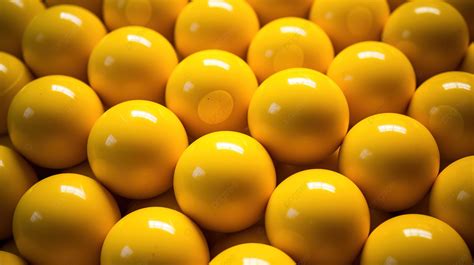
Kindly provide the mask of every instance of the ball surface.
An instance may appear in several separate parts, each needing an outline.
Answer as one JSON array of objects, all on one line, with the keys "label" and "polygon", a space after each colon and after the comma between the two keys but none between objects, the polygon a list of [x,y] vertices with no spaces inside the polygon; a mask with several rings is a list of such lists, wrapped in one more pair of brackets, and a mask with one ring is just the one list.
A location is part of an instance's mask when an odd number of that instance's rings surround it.
[{"label": "ball surface", "polygon": [[8,252],[2,251],[0,251],[0,260],[1,264],[10,265],[26,265],[28,264],[25,260],[18,256]]},{"label": "ball surface", "polygon": [[286,254],[282,251],[276,248],[269,245],[256,243],[247,243],[234,246],[225,250],[212,259],[209,265],[230,265],[253,264],[278,265],[296,265],[296,263]]}]

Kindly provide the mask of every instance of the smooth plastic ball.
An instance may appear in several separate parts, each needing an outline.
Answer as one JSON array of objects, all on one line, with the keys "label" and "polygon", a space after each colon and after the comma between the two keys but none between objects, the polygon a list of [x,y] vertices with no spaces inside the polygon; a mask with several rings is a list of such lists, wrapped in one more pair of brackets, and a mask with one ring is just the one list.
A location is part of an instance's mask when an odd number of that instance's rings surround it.
[{"label": "smooth plastic ball", "polygon": [[50,7],[52,6],[59,5],[73,5],[82,7],[90,11],[95,15],[100,18],[102,17],[102,12],[103,0],[44,0],[45,4]]},{"label": "smooth plastic ball", "polygon": [[358,42],[371,40],[375,41],[379,40],[384,26],[389,16],[389,6],[385,0],[315,0],[311,10],[310,19],[321,27],[329,35],[336,52],[338,52],[351,45]]},{"label": "smooth plastic ball", "polygon": [[23,158],[23,157],[12,149],[4,146],[0,146],[0,206],[0,240],[6,239],[12,235],[12,225],[13,215],[18,202],[23,195],[37,180],[36,174],[32,167]]},{"label": "smooth plastic ball", "polygon": [[17,57],[18,58],[22,58],[22,39],[25,29],[31,20],[38,14],[45,10],[44,6],[40,0],[22,0],[8,1],[0,1],[0,51],[8,53]]},{"label": "smooth plastic ball", "polygon": [[237,132],[222,131],[205,135],[194,142],[187,148],[179,160],[174,175],[174,187],[176,198],[180,207],[186,215],[193,219],[203,228],[220,232],[235,232],[249,227],[257,222],[262,215],[268,200],[276,184],[275,170],[271,159],[264,147],[251,137]]},{"label": "smooth plastic ball", "polygon": [[251,42],[247,56],[248,63],[255,73],[258,79],[262,82],[269,76],[284,69],[302,67],[316,70],[325,73],[334,57],[334,51],[330,40],[326,33],[318,26],[312,22],[305,19],[290,17],[276,20],[268,24],[260,30]]},{"label": "smooth plastic ball", "polygon": [[171,44],[162,36],[153,30],[137,26],[131,26],[118,29],[106,35],[95,47],[90,57],[88,67],[88,73],[91,86],[101,98],[106,106],[112,106],[128,100],[139,99],[149,100],[163,103],[166,83],[172,71],[178,63],[177,56]]},{"label": "smooth plastic ball", "polygon": [[245,57],[247,49],[252,39],[259,30],[259,22],[256,13],[246,1],[240,0],[201,0],[191,2],[185,6],[177,18],[175,29],[175,44],[177,49],[181,56],[186,57],[195,52],[208,49],[219,49],[231,52],[243,58]]},{"label": "smooth plastic ball", "polygon": [[2,251],[0,251],[0,264],[5,265],[26,265],[28,264],[25,260],[18,256],[8,252]]},{"label": "smooth plastic ball", "polygon": [[433,186],[430,198],[430,214],[435,217],[445,222],[451,226],[460,234],[471,249],[474,250],[474,232],[473,228],[474,212],[474,156],[469,156],[458,160],[451,164],[441,172]]},{"label": "smooth plastic ball", "polygon": [[455,69],[461,61],[468,47],[469,41],[469,35],[467,25],[460,13],[450,5],[442,1],[430,0],[420,0],[406,3],[395,10],[386,23],[382,37],[383,41],[394,46],[403,52],[411,62],[414,68],[419,83],[437,74]]},{"label": "smooth plastic ball", "polygon": [[169,110],[160,104],[148,101],[135,100],[125,102],[115,106],[108,110],[96,122],[90,133],[87,147],[89,163],[98,180],[115,193],[126,198],[141,199],[154,197],[166,191],[171,187],[174,168],[180,156],[188,145],[188,141],[185,130],[178,118]]},{"label": "smooth plastic ball", "polygon": [[127,215],[123,218],[111,229],[104,242],[101,255],[101,265],[124,265],[147,264],[188,265],[204,265],[209,263],[209,255],[206,241],[198,227],[187,217],[178,211],[160,207],[150,207],[135,211]]},{"label": "smooth plastic ball", "polygon": [[9,107],[11,102],[13,98],[18,92],[22,87],[32,80],[32,75],[23,62],[8,53],[0,52],[0,134],[7,133],[7,116]]},{"label": "smooth plastic ball", "polygon": [[282,251],[276,248],[269,245],[256,243],[247,243],[234,246],[222,252],[210,261],[209,265],[240,265],[244,264],[287,265],[296,265],[295,261],[294,261],[286,254]]},{"label": "smooth plastic ball", "polygon": [[267,235],[272,245],[282,250],[291,256],[297,261],[303,264],[350,264],[358,254],[368,236],[370,219],[367,203],[362,193],[354,183],[344,176],[332,171],[320,169],[312,169],[297,173],[289,177],[278,186],[273,193],[267,207],[265,218]]},{"label": "smooth plastic ball", "polygon": [[443,160],[451,162],[466,156],[474,155],[474,75],[469,73],[461,72],[449,72],[437,75],[429,79],[418,88],[413,97],[408,112],[409,115],[423,124],[432,134],[436,140]]},{"label": "smooth plastic ball", "polygon": [[111,228],[120,219],[120,212],[111,194],[96,181],[88,177],[76,174],[58,174],[42,180],[30,188],[20,200],[14,214],[13,225],[13,232],[15,241],[20,252],[26,259],[35,264],[41,264],[62,265],[66,264],[75,265],[83,265],[98,264],[103,241]]},{"label": "smooth plastic ball", "polygon": [[455,230],[445,223],[435,218],[426,215],[410,214],[395,217],[383,223],[373,231],[367,240],[361,255],[361,265],[386,264],[397,264],[402,265],[425,264],[450,265],[452,264],[469,265],[473,262],[468,248],[463,240]]},{"label": "smooth plastic ball", "polygon": [[193,54],[182,61],[172,73],[166,87],[166,104],[182,121],[190,136],[197,138],[210,132],[226,130],[239,131],[244,132],[247,127],[247,116],[248,106],[253,94],[258,86],[256,78],[250,67],[239,57],[231,53],[219,50],[207,50]]},{"label": "smooth plastic ball", "polygon": [[473,74],[474,74],[474,42],[471,42],[467,52],[466,53],[460,68],[459,70]]},{"label": "smooth plastic ball", "polygon": [[405,55],[393,46],[380,42],[371,42],[358,43],[350,46],[339,53],[331,64],[328,71],[328,76],[337,83],[344,93],[349,106],[350,120],[350,125],[352,126],[361,120],[375,114],[389,112],[404,114],[416,87],[416,77],[412,65]]},{"label": "smooth plastic ball", "polygon": [[174,33],[174,28],[176,20],[179,14],[189,1],[187,0],[172,0],[174,1],[165,0],[104,0],[104,21],[108,28],[112,30],[122,27],[132,25],[143,26],[154,30],[160,33],[170,41],[173,41]]},{"label": "smooth plastic ball", "polygon": [[95,122],[103,112],[103,107],[98,97],[88,85],[76,79],[65,76],[47,76],[28,83],[14,98],[10,106],[8,117],[8,127],[9,135],[16,149],[30,161],[42,167],[51,168],[67,168],[78,164],[86,159],[87,138],[92,127]]},{"label": "smooth plastic ball", "polygon": [[308,164],[320,161],[331,155],[340,145],[347,131],[349,120],[349,112],[347,102],[340,88],[329,78],[323,74],[310,69],[294,68],[281,71],[271,76],[263,82],[255,93],[249,106],[248,121],[251,135],[265,146],[274,159],[281,162],[292,164]]},{"label": "smooth plastic ball", "polygon": [[60,5],[49,8],[45,11],[37,15],[28,25],[25,30],[22,41],[23,55],[26,63],[34,73],[38,77],[49,75],[65,75],[77,78],[83,81],[87,81],[87,65],[89,57],[95,45],[105,36],[106,32],[105,28],[101,21],[93,14],[89,11],[80,7],[68,5]]},{"label": "smooth plastic ball", "polygon": [[435,180],[438,173],[440,160],[439,154],[435,140],[428,130],[420,123],[413,119],[403,115],[391,113],[385,113],[371,116],[357,123],[348,133],[341,147],[339,158],[339,166],[342,173],[353,181],[362,191],[371,207],[390,212],[407,209],[419,202],[428,191]]},{"label": "smooth plastic ball", "polygon": [[288,17],[297,17],[306,18],[308,15],[312,4],[314,0],[294,0],[290,1],[286,0],[246,0],[254,9],[258,15],[259,19],[262,24],[266,24],[270,22],[279,18]]}]

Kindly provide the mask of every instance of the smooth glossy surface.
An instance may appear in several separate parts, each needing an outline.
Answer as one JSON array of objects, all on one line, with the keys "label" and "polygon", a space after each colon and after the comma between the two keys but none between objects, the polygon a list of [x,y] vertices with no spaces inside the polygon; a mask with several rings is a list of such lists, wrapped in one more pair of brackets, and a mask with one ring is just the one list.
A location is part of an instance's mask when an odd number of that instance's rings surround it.
[{"label": "smooth glossy surface", "polygon": [[474,232],[473,228],[474,212],[474,156],[470,156],[458,160],[451,164],[441,172],[433,186],[430,198],[430,214],[435,217],[445,222],[451,226],[460,234],[471,249],[474,250]]},{"label": "smooth glossy surface", "polygon": [[25,62],[29,66],[36,76],[41,76],[58,74],[71,76],[86,81],[87,79],[87,65],[90,54],[93,48],[106,33],[105,28],[100,20],[88,10],[76,6],[64,5],[50,7],[45,11],[36,16],[26,28],[23,37],[22,45]]},{"label": "smooth glossy surface", "polygon": [[4,0],[6,1],[0,1],[0,51],[10,53],[18,58],[22,58],[22,39],[24,31],[29,22],[40,12],[44,11],[44,6],[40,0],[20,0],[10,1]]},{"label": "smooth glossy surface", "polygon": [[176,22],[175,31],[175,44],[177,49],[181,56],[185,57],[195,52],[208,49],[221,49],[235,54],[244,58],[248,47],[252,39],[259,29],[259,22],[257,16],[251,6],[243,0],[201,0],[191,2],[181,11]]},{"label": "smooth glossy surface", "polygon": [[462,71],[468,72],[472,74],[474,74],[474,42],[471,42],[471,43],[466,53],[460,68],[459,70]]},{"label": "smooth glossy surface", "polygon": [[262,215],[266,204],[276,184],[275,172],[271,158],[261,144],[251,137],[237,132],[222,131],[206,135],[193,142],[185,151],[179,160],[174,175],[174,188],[177,201],[183,212],[194,220],[202,227],[211,230],[222,232],[233,232],[245,229],[258,221]]},{"label": "smooth glossy surface", "polygon": [[334,152],[341,143],[348,128],[349,116],[348,106],[344,95],[336,83],[324,75],[311,69],[295,68],[281,71],[273,75],[264,81],[254,95],[249,107],[248,118],[250,134],[265,146],[273,158],[281,162],[293,164],[309,164],[323,160]]},{"label": "smooth glossy surface", "polygon": [[31,81],[15,96],[11,104],[8,115],[8,128],[10,137],[16,149],[30,161],[40,166],[48,168],[67,168],[80,163],[86,159],[86,148],[87,138],[94,123],[103,112],[103,107],[98,97],[88,85],[74,78],[63,76],[48,76]]},{"label": "smooth glossy surface", "polygon": [[124,265],[147,264],[190,265],[204,265],[209,263],[209,255],[206,242],[200,230],[189,218],[177,211],[160,207],[151,207],[135,211],[129,214],[119,221],[111,230],[107,236],[102,249],[101,260],[101,265]]},{"label": "smooth glossy surface", "polygon": [[384,26],[389,16],[389,6],[385,0],[318,0],[314,2],[311,10],[310,19],[324,29],[331,39],[336,52],[340,51],[354,43],[371,40],[379,40]]},{"label": "smooth glossy surface", "polygon": [[175,22],[181,10],[185,7],[189,0],[172,0],[174,1],[165,0],[104,0],[104,19],[105,23],[110,30],[113,30],[122,27],[132,25],[143,26],[154,30],[160,33],[170,41],[173,41]]},{"label": "smooth glossy surface", "polygon": [[5,265],[26,265],[28,264],[25,260],[18,256],[8,252],[2,251],[0,251],[0,264]]},{"label": "smooth glossy surface", "polygon": [[406,209],[416,204],[430,188],[438,173],[440,160],[439,154],[435,140],[428,130],[420,123],[409,117],[399,114],[385,113],[368,117],[357,124],[349,131],[341,147],[339,158],[339,166],[342,174],[354,181],[364,194],[370,206],[378,209],[391,212]]},{"label": "smooth glossy surface", "polygon": [[316,70],[325,73],[334,56],[333,48],[330,40],[326,33],[318,26],[311,22],[305,19],[291,17],[276,20],[268,24],[260,30],[251,42],[247,56],[247,60],[260,82],[264,81],[267,77],[279,71],[290,68],[302,67]]},{"label": "smooth glossy surface", "polygon": [[255,243],[248,243],[234,246],[222,252],[210,261],[209,265],[245,265],[249,264],[280,265],[296,265],[296,263],[286,254],[280,250],[274,247],[268,245]]},{"label": "smooth glossy surface", "polygon": [[217,50],[208,50],[196,53],[183,60],[175,69],[171,75],[166,88],[166,104],[182,121],[190,136],[196,138],[210,132],[226,130],[243,131],[247,128],[247,112],[249,103],[254,92],[259,85],[250,67],[241,59],[237,56],[228,52]]},{"label": "smooth glossy surface", "polygon": [[337,83],[344,93],[349,106],[350,120],[351,126],[363,119],[374,114],[387,112],[404,113],[416,88],[416,77],[412,65],[405,55],[393,46],[380,42],[362,42],[350,46],[339,53],[331,64],[328,71],[328,76]]},{"label": "smooth glossy surface", "polygon": [[171,188],[174,168],[180,156],[187,146],[188,142],[185,130],[178,118],[169,110],[160,104],[149,101],[135,100],[125,102],[115,106],[108,110],[97,121],[91,131],[88,142],[88,158],[92,169],[98,180],[115,193],[126,198],[141,199],[153,197]]},{"label": "smooth glossy surface", "polygon": [[439,148],[442,160],[453,161],[469,155],[474,155],[474,75],[463,72],[448,72],[433,77],[426,81],[418,88],[413,97],[409,107],[408,114],[420,122],[429,129],[436,140]]},{"label": "smooth glossy surface", "polygon": [[50,7],[56,5],[74,5],[82,7],[90,11],[100,18],[102,17],[102,10],[103,0],[44,0],[45,4]]},{"label": "smooth glossy surface", "polygon": [[284,0],[246,0],[254,9],[258,15],[261,23],[264,24],[268,23],[273,20],[284,17],[297,17],[306,18],[308,15],[312,4],[314,0],[294,0],[290,1]]},{"label": "smooth glossy surface", "polygon": [[418,82],[422,82],[432,76],[447,71],[454,70],[461,61],[468,47],[469,37],[468,29],[463,18],[457,10],[445,2],[433,0],[420,0],[407,3],[395,10],[386,23],[382,37],[383,41],[394,46],[403,52],[411,62],[415,70]]},{"label": "smooth glossy surface", "polygon": [[62,265],[66,264],[75,265],[85,265],[98,264],[102,244],[108,232],[120,217],[120,213],[114,200],[110,193],[96,181],[88,177],[76,174],[58,174],[42,180],[30,188],[21,199],[15,211],[13,223],[13,234],[18,248],[25,258],[35,264],[41,264]]},{"label": "smooth glossy surface", "polygon": [[12,55],[8,54],[9,53],[0,52],[0,134],[7,133],[7,119],[8,109],[13,98],[20,89],[25,85],[32,80],[31,74],[22,61],[21,61]]},{"label": "smooth glossy surface", "polygon": [[219,238],[212,244],[212,248],[210,249],[212,258],[216,256],[225,250],[234,246],[247,243],[258,243],[262,244],[271,245],[266,235],[265,227],[264,225],[264,221],[262,220],[255,225],[251,227],[244,230],[233,233],[224,234],[223,236]]},{"label": "smooth glossy surface", "polygon": [[282,250],[291,256],[298,262],[305,264],[349,264],[357,255],[368,235],[370,219],[368,207],[363,195],[356,185],[343,175],[329,170],[314,169],[300,172],[289,177],[278,186],[272,195],[267,207],[265,218],[267,235],[272,245]]},{"label": "smooth glossy surface", "polygon": [[166,83],[171,73],[178,62],[177,56],[171,44],[162,36],[153,30],[138,26],[131,26],[118,29],[106,35],[97,45],[92,52],[89,60],[88,69],[88,73],[91,86],[98,94],[104,102],[105,105],[112,106],[128,100],[139,99],[144,99],[163,103]]},{"label": "smooth glossy surface", "polygon": [[364,247],[361,258],[361,265],[386,264],[408,265],[419,264],[426,264],[449,265],[453,264],[464,265],[470,265],[472,262],[472,258],[466,245],[460,236],[447,224],[439,220],[429,216],[424,215],[410,214],[395,217],[383,223],[371,233]]},{"label": "smooth glossy surface", "polygon": [[23,158],[20,154],[9,148],[4,146],[0,146],[0,240],[6,239],[12,235],[12,221],[15,208],[21,197],[37,180],[36,174],[31,166]]}]

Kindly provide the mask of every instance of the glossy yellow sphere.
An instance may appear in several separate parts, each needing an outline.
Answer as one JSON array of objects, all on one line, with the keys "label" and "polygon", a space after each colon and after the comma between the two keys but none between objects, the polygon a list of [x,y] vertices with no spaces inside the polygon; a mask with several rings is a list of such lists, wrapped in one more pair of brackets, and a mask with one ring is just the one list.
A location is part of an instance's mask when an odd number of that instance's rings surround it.
[{"label": "glossy yellow sphere", "polygon": [[103,0],[44,0],[45,4],[50,7],[56,5],[66,5],[64,4],[70,5],[74,5],[82,7],[90,11],[95,14],[98,18],[102,17],[102,10]]},{"label": "glossy yellow sphere", "polygon": [[271,159],[264,147],[251,137],[237,132],[222,131],[205,135],[194,142],[187,148],[179,160],[174,175],[174,187],[176,198],[180,207],[186,215],[193,219],[203,228],[220,232],[233,232],[245,229],[258,221],[262,215],[267,202],[276,184],[275,170]]},{"label": "glossy yellow sphere", "polygon": [[350,46],[338,54],[330,66],[328,72],[328,76],[337,83],[344,93],[349,106],[350,120],[351,126],[363,119],[374,114],[389,112],[404,113],[416,88],[416,75],[410,62],[402,52],[390,45],[380,42],[373,42],[371,41],[358,43]]},{"label": "glossy yellow sphere", "polygon": [[354,43],[371,40],[375,41],[379,40],[384,26],[389,16],[389,7],[386,0],[315,0],[311,10],[310,19],[321,27],[329,35],[336,52],[340,51]]},{"label": "glossy yellow sphere", "polygon": [[21,254],[32,263],[39,264],[62,265],[66,264],[75,265],[84,265],[99,264],[101,246],[107,234],[112,227],[120,219],[120,213],[112,196],[107,190],[96,181],[88,177],[76,174],[59,174],[44,179],[32,186],[20,200],[14,214],[13,225],[13,232],[16,244]]},{"label": "glossy yellow sphere", "polygon": [[234,246],[247,243],[259,243],[263,244],[270,245],[270,243],[266,235],[265,227],[263,222],[259,220],[259,223],[244,230],[233,233],[224,234],[221,238],[217,239],[212,245],[211,252],[211,256],[216,256],[225,250]]},{"label": "glossy yellow sphere", "polygon": [[433,77],[422,84],[415,93],[410,104],[408,114],[420,122],[429,129],[436,140],[439,148],[442,159],[451,162],[469,155],[474,155],[474,75],[469,73],[461,72],[447,72]]},{"label": "glossy yellow sphere", "polygon": [[0,51],[6,52],[19,58],[22,58],[22,39],[24,31],[29,22],[39,13],[45,10],[41,0],[17,0],[13,1],[0,1]]},{"label": "glossy yellow sphere", "polygon": [[143,208],[152,207],[160,207],[169,208],[181,212],[181,210],[176,200],[176,199],[173,188],[170,188],[169,190],[155,197],[149,199],[135,200],[130,201],[128,205],[127,206],[127,213],[131,213],[132,212]]},{"label": "glossy yellow sphere", "polygon": [[465,243],[456,231],[444,222],[430,216],[414,214],[408,214],[395,217],[383,223],[373,231],[367,240],[362,253],[360,265],[386,264],[409,265],[417,264],[458,265],[472,265],[472,258]]},{"label": "glossy yellow sphere", "polygon": [[258,86],[256,78],[250,67],[239,57],[231,53],[219,50],[207,50],[193,54],[182,61],[175,69],[171,75],[166,88],[166,104],[182,121],[190,136],[197,138],[208,133],[221,130],[244,131],[247,127],[247,116],[248,106],[253,94]]},{"label": "glossy yellow sphere", "polygon": [[204,265],[209,263],[209,255],[206,241],[198,227],[187,217],[180,212],[166,208],[158,207],[149,207],[132,212],[119,221],[110,231],[106,238],[102,248],[101,259],[101,265],[125,265],[148,264],[187,265]]},{"label": "glossy yellow sphere", "polygon": [[312,22],[305,19],[290,17],[288,18],[283,18],[273,21],[262,28],[253,39],[250,45],[247,57],[247,61],[255,73],[258,79],[262,82],[269,76],[284,69],[301,67],[313,69],[325,73],[334,57],[334,51],[330,40],[326,33],[318,26]]},{"label": "glossy yellow sphere", "polygon": [[259,30],[259,22],[256,13],[246,1],[242,0],[200,0],[191,2],[181,11],[176,22],[175,31],[175,44],[177,49],[181,56],[186,57],[195,52],[208,49],[219,49],[231,52],[243,58],[245,57],[247,49],[252,39]]},{"label": "glossy yellow sphere", "polygon": [[4,240],[12,235],[12,222],[14,211],[20,198],[37,180],[36,174],[32,167],[23,158],[23,157],[12,149],[4,146],[0,146],[0,240]]},{"label": "glossy yellow sphere", "polygon": [[341,147],[339,158],[339,166],[342,174],[354,181],[364,194],[368,202],[372,207],[389,212],[407,209],[420,201],[427,192],[436,178],[439,168],[440,159],[435,139],[423,125],[411,118],[400,114],[386,113],[371,116],[357,123],[348,133]]},{"label": "glossy yellow sphere", "polygon": [[104,0],[104,19],[105,23],[110,30],[113,30],[122,27],[132,25],[143,26],[154,30],[160,33],[170,41],[173,41],[175,22],[181,10],[185,7],[189,0],[172,0],[174,1],[165,0]]},{"label": "glossy yellow sphere", "polygon": [[119,104],[106,111],[97,121],[91,131],[88,141],[88,157],[90,165],[98,180],[106,186],[113,192],[123,197],[137,199],[151,198],[164,192],[171,187],[174,168],[180,156],[188,145],[188,141],[185,130],[178,118],[168,109],[157,103],[141,100],[134,100]]},{"label": "glossy yellow sphere", "polygon": [[249,107],[248,118],[249,128],[252,136],[265,146],[273,158],[281,162],[293,164],[307,164],[320,161],[329,156],[339,147],[347,131],[349,119],[348,105],[340,88],[328,77],[314,70],[301,68],[294,68],[281,71],[271,76],[263,82],[253,96]]},{"label": "glossy yellow sphere", "polygon": [[25,260],[18,256],[8,252],[2,251],[0,251],[0,264],[5,265],[26,265],[28,264]]},{"label": "glossy yellow sphere", "polygon": [[467,52],[466,53],[460,68],[459,70],[473,74],[474,74],[474,42],[471,42]]},{"label": "glossy yellow sphere", "polygon": [[432,188],[430,199],[430,214],[435,217],[445,222],[451,226],[460,234],[471,249],[474,250],[474,232],[473,228],[474,212],[474,156],[469,156],[456,161],[443,170],[438,177]]},{"label": "glossy yellow sphere", "polygon": [[42,167],[51,168],[67,168],[80,163],[86,159],[87,138],[92,127],[95,122],[103,112],[103,107],[98,97],[88,85],[76,79],[65,76],[47,76],[28,83],[14,98],[11,104],[8,115],[8,129],[10,137],[16,149],[30,161]]},{"label": "glossy yellow sphere", "polygon": [[450,5],[444,2],[435,0],[420,0],[407,3],[396,9],[387,22],[385,26],[382,39],[385,42],[394,46],[403,52],[411,62],[414,68],[419,84],[430,77],[443,72],[455,69],[461,61],[468,47],[469,39],[468,29],[463,18],[457,10]]},{"label": "glossy yellow sphere", "polygon": [[295,261],[294,261],[286,254],[282,251],[272,246],[264,244],[254,243],[248,243],[244,244],[237,245],[227,249],[212,259],[209,265],[242,265],[246,264],[285,265],[296,265]]},{"label": "glossy yellow sphere", "polygon": [[8,109],[13,98],[18,92],[22,87],[32,80],[32,75],[23,63],[23,62],[8,53],[0,52],[0,134],[3,134],[7,132],[7,119]]},{"label": "glossy yellow sphere", "polygon": [[36,16],[26,28],[22,39],[23,56],[27,65],[29,66],[36,76],[43,76],[56,74],[69,76],[77,78],[83,81],[87,81],[87,66],[88,60],[93,48],[106,33],[105,28],[100,20],[93,14],[89,11],[80,7],[68,5],[58,5],[50,8]]},{"label": "glossy yellow sphere", "polygon": [[166,83],[172,71],[178,63],[177,56],[171,44],[162,36],[153,30],[138,26],[130,26],[118,29],[105,36],[97,45],[94,49],[89,59],[88,70],[89,80],[92,87],[102,99],[105,105],[112,106],[128,100],[139,99],[150,100],[163,103]]},{"label": "glossy yellow sphere", "polygon": [[294,0],[290,1],[286,0],[246,0],[254,9],[258,15],[259,19],[262,24],[266,24],[273,20],[284,17],[297,17],[306,18],[308,15],[312,4],[314,0]]},{"label": "glossy yellow sphere", "polygon": [[268,204],[265,217],[267,235],[272,245],[282,250],[302,264],[350,264],[358,254],[369,233],[370,219],[368,206],[363,195],[356,185],[343,175],[332,171],[320,169],[313,169],[299,172],[287,178],[275,190]]}]

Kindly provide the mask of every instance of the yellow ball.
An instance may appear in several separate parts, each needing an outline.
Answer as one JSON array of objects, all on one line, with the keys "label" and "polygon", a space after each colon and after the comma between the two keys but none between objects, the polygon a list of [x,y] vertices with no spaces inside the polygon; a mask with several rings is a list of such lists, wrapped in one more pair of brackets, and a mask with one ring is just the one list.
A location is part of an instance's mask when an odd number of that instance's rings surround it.
[{"label": "yellow ball", "polygon": [[258,15],[258,16],[263,25],[273,20],[284,17],[299,17],[303,18],[307,17],[310,10],[312,4],[314,0],[294,0],[290,1],[286,0],[246,0],[254,9]]},{"label": "yellow ball", "polygon": [[136,100],[125,102],[115,106],[108,110],[96,122],[90,133],[87,147],[89,163],[98,180],[106,186],[113,192],[123,197],[137,199],[151,198],[164,192],[171,187],[174,168],[180,156],[188,145],[188,141],[185,130],[178,118],[169,110],[161,105],[150,101]]},{"label": "yellow ball", "polygon": [[65,76],[47,76],[28,83],[14,98],[10,106],[8,117],[8,129],[10,137],[16,149],[30,161],[42,167],[51,168],[67,168],[80,163],[86,159],[86,151],[87,138],[92,127],[95,122],[103,112],[103,107],[98,97],[88,85],[76,79]]},{"label": "yellow ball", "polygon": [[472,259],[466,244],[455,230],[445,223],[435,218],[425,215],[409,214],[395,217],[383,223],[373,231],[367,240],[361,256],[361,265],[386,264],[411,265],[416,264],[426,264],[449,265],[453,264],[462,265],[471,265]]},{"label": "yellow ball", "polygon": [[250,104],[248,115],[249,128],[252,135],[265,146],[273,158],[281,162],[293,164],[307,164],[319,161],[331,155],[340,145],[347,131],[349,119],[349,113],[347,103],[341,90],[333,81],[326,76],[314,70],[301,68],[293,68],[276,73],[264,81],[254,95]]},{"label": "yellow ball", "polygon": [[318,26],[310,21],[299,18],[290,17],[276,20],[268,24],[260,30],[252,41],[250,45],[247,57],[247,61],[259,80],[263,81],[269,76],[279,71],[290,68],[302,67],[316,70],[325,73],[334,57],[334,51],[330,40],[326,33]]},{"label": "yellow ball", "polygon": [[329,36],[332,41],[336,52],[338,52],[351,45],[358,42],[371,40],[375,41],[379,40],[384,26],[389,16],[389,6],[385,0],[315,0],[310,15],[310,19],[321,27]]},{"label": "yellow ball", "polygon": [[0,264],[5,265],[26,265],[28,264],[25,260],[18,256],[8,252],[2,251],[0,251]]},{"label": "yellow ball", "polygon": [[433,0],[422,0],[407,3],[396,9],[387,22],[385,26],[382,39],[385,42],[394,46],[403,52],[411,62],[414,68],[419,83],[424,81],[430,77],[445,71],[454,70],[461,61],[467,49],[469,41],[469,35],[467,26],[463,18],[457,10],[445,2]]},{"label": "yellow ball", "polygon": [[188,218],[179,212],[170,209],[159,207],[149,207],[132,212],[119,221],[110,231],[106,238],[102,248],[101,259],[101,265],[124,265],[147,264],[188,265],[207,265],[209,261],[209,255],[206,241],[198,227]]},{"label": "yellow ball", "polygon": [[464,239],[470,248],[474,251],[474,232],[473,228],[474,212],[474,156],[469,156],[458,160],[451,164],[441,172],[433,186],[430,199],[430,211],[431,215],[451,225]]},{"label": "yellow ball", "polygon": [[416,77],[412,66],[410,62],[402,52],[390,45],[380,42],[375,42],[369,41],[355,44],[348,47],[338,54],[330,66],[328,72],[328,76],[337,83],[344,93],[349,106],[350,120],[351,126],[363,119],[374,114],[389,112],[404,113],[416,88]]},{"label": "yellow ball", "polygon": [[276,248],[269,245],[256,243],[247,243],[243,244],[237,245],[227,249],[212,259],[209,265],[240,265],[244,264],[269,265],[297,265],[287,254]]},{"label": "yellow ball", "polygon": [[138,26],[131,26],[118,29],[108,34],[97,44],[92,53],[89,60],[88,71],[90,83],[92,87],[98,94],[104,102],[105,105],[112,106],[127,100],[138,99],[144,99],[163,103],[166,83],[172,71],[178,63],[177,56],[171,44],[162,36],[153,30]]},{"label": "yellow ball", "polygon": [[19,58],[22,58],[22,38],[25,29],[31,20],[38,14],[45,10],[44,6],[40,0],[16,0],[14,1],[0,1],[0,51],[6,52]]},{"label": "yellow ball", "polygon": [[474,75],[463,72],[448,72],[442,74],[436,75],[425,82],[418,88],[413,97],[409,109],[408,114],[428,128],[436,140],[443,160],[451,162],[469,155],[474,155]]},{"label": "yellow ball", "polygon": [[56,5],[62,5],[66,4],[70,5],[74,5],[82,7],[90,11],[95,14],[98,18],[102,17],[102,10],[103,0],[44,0],[45,4],[50,7]]},{"label": "yellow ball", "polygon": [[173,41],[175,22],[179,14],[189,1],[187,0],[174,0],[172,1],[166,0],[104,0],[104,21],[108,28],[112,30],[129,25],[143,26],[154,30],[160,33],[170,41]]},{"label": "yellow ball", "polygon": [[400,114],[386,113],[371,116],[357,123],[348,133],[341,147],[339,158],[339,166],[342,174],[354,181],[364,194],[368,202],[372,207],[389,212],[407,209],[420,201],[430,188],[438,173],[440,160],[436,143],[433,137],[425,127],[414,119]]},{"label": "yellow ball", "polygon": [[179,160],[174,175],[174,188],[177,201],[183,212],[198,223],[202,228],[220,232],[233,232],[245,229],[258,221],[262,215],[267,202],[276,184],[275,170],[271,159],[264,147],[251,137],[237,132],[222,131],[206,135],[198,139],[187,148]]},{"label": "yellow ball", "polygon": [[251,6],[243,0],[201,0],[191,2],[181,11],[176,22],[175,31],[175,41],[176,47],[181,56],[186,57],[195,52],[208,49],[219,49],[231,52],[243,58],[252,39],[259,29],[259,22],[257,16]]},{"label": "yellow ball", "polygon": [[49,8],[37,16],[29,23],[24,32],[22,45],[25,62],[29,66],[36,76],[43,76],[56,74],[69,76],[77,78],[83,81],[87,81],[87,66],[88,60],[93,48],[106,33],[105,28],[100,20],[89,11],[80,7],[67,5],[61,5]]},{"label": "yellow ball", "polygon": [[264,224],[265,223],[260,221],[255,225],[250,227],[244,230],[233,233],[224,234],[221,238],[217,239],[212,246],[211,251],[211,256],[216,256],[225,250],[234,246],[246,243],[259,243],[267,245],[271,245],[266,235]]},{"label": "yellow ball", "polygon": [[350,264],[356,257],[368,236],[370,219],[368,206],[363,195],[356,185],[343,175],[332,171],[320,169],[312,169],[297,173],[289,177],[278,186],[272,195],[267,207],[265,218],[267,235],[272,245],[284,251],[302,264]]},{"label": "yellow ball", "polygon": [[248,106],[254,92],[258,86],[257,80],[250,67],[243,60],[231,53],[219,50],[206,50],[194,54],[183,60],[175,69],[171,75],[166,88],[166,104],[182,121],[190,136],[196,138],[211,132],[224,130],[243,131],[247,128],[247,116]]},{"label": "yellow ball", "polygon": [[32,168],[23,158],[23,157],[12,149],[4,146],[0,146],[0,206],[0,240],[4,240],[11,236],[12,232],[12,221],[15,208],[21,197],[37,180],[36,174]]},{"label": "yellow ball", "polygon": [[18,92],[22,87],[32,80],[31,74],[22,61],[11,55],[7,53],[0,52],[0,134],[7,133],[7,119],[8,109],[13,98]]},{"label": "yellow ball", "polygon": [[474,74],[474,42],[471,42],[470,46],[469,46],[468,50],[465,55],[463,62],[459,70],[473,74]]},{"label": "yellow ball", "polygon": [[13,232],[16,243],[21,254],[32,263],[39,264],[62,265],[66,264],[75,265],[82,265],[99,264],[101,246],[107,234],[112,227],[120,219],[120,213],[114,200],[107,190],[94,180],[88,177],[76,174],[58,174],[42,180],[31,187],[20,200],[14,214],[13,225]]}]

